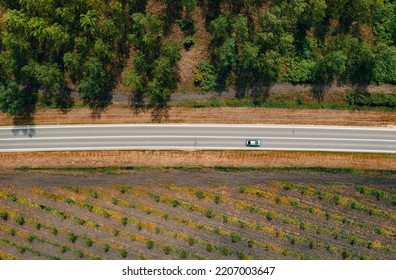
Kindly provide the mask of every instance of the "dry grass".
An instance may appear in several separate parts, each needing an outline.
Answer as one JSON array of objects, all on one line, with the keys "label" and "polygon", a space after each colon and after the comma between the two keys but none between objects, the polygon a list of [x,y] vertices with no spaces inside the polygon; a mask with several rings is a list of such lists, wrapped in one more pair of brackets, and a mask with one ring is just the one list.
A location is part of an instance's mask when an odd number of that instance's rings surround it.
[{"label": "dry grass", "polygon": [[112,166],[116,167],[129,166],[156,166],[160,167],[195,166],[204,166],[208,167],[217,166],[244,167],[316,167],[339,168],[348,168],[384,170],[396,170],[396,155],[353,153],[296,152],[270,151],[68,151],[66,152],[38,152],[0,153],[0,169],[6,170],[21,167],[30,167],[34,168],[41,167],[46,168],[87,167],[103,167]]},{"label": "dry grass", "polygon": [[[49,124],[95,124],[140,123],[151,123],[155,122],[170,123],[218,123],[241,124],[291,124],[324,125],[361,126],[391,127],[396,125],[396,114],[392,112],[357,111],[339,110],[321,110],[299,109],[294,110],[286,109],[262,108],[234,107],[212,108],[177,108],[173,107],[161,112],[154,113],[150,110],[143,110],[138,113],[128,108],[123,108],[111,107],[102,114],[100,118],[91,118],[91,111],[87,108],[76,108],[65,114],[55,109],[38,110],[33,118],[36,125]],[[0,125],[5,126],[13,125],[12,118],[0,112]]]}]

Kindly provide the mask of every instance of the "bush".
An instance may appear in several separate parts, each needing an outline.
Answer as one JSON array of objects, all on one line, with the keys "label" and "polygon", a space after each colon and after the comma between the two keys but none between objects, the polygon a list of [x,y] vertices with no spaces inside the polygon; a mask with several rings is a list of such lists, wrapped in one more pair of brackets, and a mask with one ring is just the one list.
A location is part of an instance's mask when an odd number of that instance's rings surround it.
[{"label": "bush", "polygon": [[208,218],[212,218],[213,216],[213,212],[210,210],[206,210],[205,212],[205,216]]},{"label": "bush", "polygon": [[122,218],[121,219],[121,224],[124,226],[126,226],[128,222],[128,218],[124,217]]},{"label": "bush", "polygon": [[194,37],[190,36],[188,36],[184,39],[183,43],[183,47],[187,50],[188,50],[195,44],[195,40]]},{"label": "bush", "polygon": [[120,255],[122,258],[126,258],[128,254],[128,252],[124,249],[120,249],[122,250],[119,250]]},{"label": "bush", "polygon": [[154,241],[150,240],[149,239],[146,243],[146,245],[148,249],[152,249],[154,246]]},{"label": "bush", "polygon": [[206,249],[208,252],[212,252],[213,250],[213,245],[209,243],[208,243],[206,247]]},{"label": "bush", "polygon": [[167,245],[167,246],[164,247],[164,251],[165,255],[169,255],[169,254],[172,250],[172,248],[171,247]]},{"label": "bush", "polygon": [[69,232],[71,233],[68,233],[67,237],[70,242],[75,243],[78,237],[76,234]]},{"label": "bush", "polygon": [[268,212],[266,215],[267,220],[271,221],[274,217],[274,214],[272,212]]},{"label": "bush", "polygon": [[220,200],[220,197],[216,195],[214,198],[214,202],[217,204],[219,204]]},{"label": "bush", "polygon": [[363,106],[376,107],[380,107],[395,108],[396,106],[396,94],[375,93],[363,92],[351,92],[353,93],[349,93],[346,97],[346,101],[351,105]]},{"label": "bush", "polygon": [[302,59],[303,60],[293,60],[291,63],[289,70],[286,75],[286,79],[290,82],[295,84],[300,83],[310,83],[314,81],[315,75],[315,69],[316,65],[315,61]]},{"label": "bush", "polygon": [[195,196],[199,199],[203,199],[204,197],[204,193],[201,191],[195,191]]},{"label": "bush", "polygon": [[231,239],[232,243],[235,243],[241,240],[241,237],[240,236],[235,234],[231,234]]},{"label": "bush", "polygon": [[172,199],[171,202],[172,206],[175,207],[179,206],[180,204],[181,203],[177,200]]},{"label": "bush", "polygon": [[2,211],[0,211],[0,217],[5,221],[7,221],[9,217],[9,216],[8,212]]},{"label": "bush", "polygon": [[193,239],[195,238],[189,237],[187,241],[188,241],[189,245],[191,246],[197,243],[197,240]]},{"label": "bush", "polygon": [[93,245],[93,241],[89,238],[86,238],[85,241],[85,243],[87,247],[91,247]]},{"label": "bush", "polygon": [[190,35],[195,33],[196,29],[196,27],[194,21],[191,19],[180,19],[176,21],[180,27],[182,31],[186,34],[190,34]]},{"label": "bush", "polygon": [[106,243],[106,245],[105,243],[102,247],[103,251],[107,253],[109,251],[110,247],[110,245]]},{"label": "bush", "polygon": [[35,238],[33,235],[29,235],[26,239],[29,243],[33,242]]},{"label": "bush", "polygon": [[215,69],[211,62],[207,60],[203,60],[197,64],[196,69],[194,72],[195,76],[194,77],[194,85],[197,87],[201,88],[201,93],[207,92],[213,90],[217,88]]},{"label": "bush", "polygon": [[18,214],[19,215],[16,215],[14,219],[15,219],[15,221],[17,224],[22,226],[23,224],[24,226],[25,221],[24,217]]}]

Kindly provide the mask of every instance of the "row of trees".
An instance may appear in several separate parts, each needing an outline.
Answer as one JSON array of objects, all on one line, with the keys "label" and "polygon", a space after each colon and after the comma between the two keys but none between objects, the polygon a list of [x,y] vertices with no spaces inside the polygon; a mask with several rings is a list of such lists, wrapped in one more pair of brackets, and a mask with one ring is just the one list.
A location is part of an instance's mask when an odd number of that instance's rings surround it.
[{"label": "row of trees", "polygon": [[235,84],[238,95],[243,96],[249,89],[254,94],[265,92],[264,88],[279,80],[295,83],[308,83],[325,86],[335,81],[342,83],[350,83],[362,88],[371,83],[396,83],[396,2],[392,0],[303,0],[285,1],[272,1],[268,8],[262,9],[263,2],[267,5],[269,1],[232,1],[231,9],[220,11],[209,21],[208,28],[213,37],[210,45],[212,56],[210,61],[203,61],[197,65],[195,84],[204,90],[221,90]]},{"label": "row of trees", "polygon": [[[375,82],[396,83],[396,1],[392,0],[171,0],[155,0],[164,12],[157,16],[147,11],[147,0],[39,0],[0,0],[0,110],[13,115],[23,115],[33,112],[40,97],[43,103],[55,105],[66,110],[74,105],[70,95],[71,89],[77,89],[85,102],[97,113],[111,102],[111,92],[124,75],[123,82],[133,93],[133,103],[143,106],[145,101],[154,106],[164,106],[179,83],[177,63],[181,58],[179,44],[169,39],[172,24],[178,23],[191,42],[195,27],[190,14],[198,7],[203,10],[207,29],[213,36],[208,48],[211,54],[211,60],[197,61],[195,84],[203,90],[222,90],[235,84],[238,94],[242,96],[250,89],[260,92],[262,87],[280,81],[300,83],[328,84],[334,81],[365,85]],[[125,68],[131,53],[133,63]]]}]

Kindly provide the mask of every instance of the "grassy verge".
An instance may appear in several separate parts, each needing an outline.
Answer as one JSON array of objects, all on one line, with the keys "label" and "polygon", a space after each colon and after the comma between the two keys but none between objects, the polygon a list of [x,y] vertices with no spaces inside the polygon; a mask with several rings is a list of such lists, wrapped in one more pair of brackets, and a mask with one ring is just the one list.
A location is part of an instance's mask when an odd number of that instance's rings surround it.
[{"label": "grassy verge", "polygon": [[[254,107],[273,108],[296,109],[326,109],[349,110],[375,111],[386,112],[392,112],[396,111],[396,107],[384,105],[380,103],[378,105],[370,103],[356,102],[349,102],[346,100],[332,100],[324,101],[305,97],[297,94],[292,97],[287,96],[283,97],[278,96],[273,98],[254,100],[250,98],[233,98],[221,100],[215,97],[213,97],[206,101],[200,101],[182,102],[175,105],[177,107],[197,108],[214,107]],[[376,96],[389,96],[384,94],[376,94]],[[352,93],[347,96],[354,96]]]}]

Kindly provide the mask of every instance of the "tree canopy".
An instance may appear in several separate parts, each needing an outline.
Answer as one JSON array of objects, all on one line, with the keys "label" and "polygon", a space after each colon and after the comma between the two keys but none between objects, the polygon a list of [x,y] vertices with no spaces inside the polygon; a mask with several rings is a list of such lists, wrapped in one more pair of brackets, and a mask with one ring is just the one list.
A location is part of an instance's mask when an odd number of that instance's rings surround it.
[{"label": "tree canopy", "polygon": [[241,96],[252,90],[279,82],[326,84],[337,82],[363,86],[372,83],[396,83],[396,0],[221,0],[157,0],[153,2],[162,12],[150,10],[147,0],[0,0],[0,110],[13,115],[22,115],[33,111],[39,99],[65,109],[73,106],[70,96],[71,90],[77,90],[85,103],[96,113],[111,104],[111,92],[120,81],[131,90],[135,104],[161,106],[168,102],[172,92],[176,90],[179,82],[178,62],[181,58],[181,44],[172,39],[172,26],[180,26],[189,46],[193,45],[196,26],[190,15],[198,8],[202,10],[206,28],[212,36],[208,43],[209,59],[195,62],[195,85],[201,88],[201,92],[212,90],[222,90],[234,85]]}]

